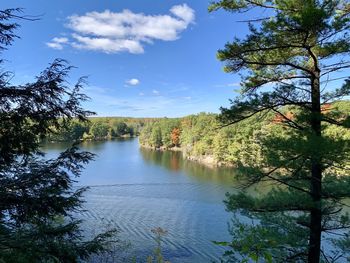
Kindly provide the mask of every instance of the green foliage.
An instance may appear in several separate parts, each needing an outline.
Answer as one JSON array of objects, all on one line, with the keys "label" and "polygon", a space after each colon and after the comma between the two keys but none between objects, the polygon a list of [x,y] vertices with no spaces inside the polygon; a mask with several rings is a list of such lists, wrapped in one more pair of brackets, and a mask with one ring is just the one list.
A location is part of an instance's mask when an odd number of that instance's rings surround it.
[{"label": "green foliage", "polygon": [[159,119],[153,122],[150,122],[144,126],[144,127],[141,131],[139,139],[140,143],[143,145],[155,148],[159,148],[162,147],[166,148],[170,148],[175,146],[172,139],[172,133],[175,128],[179,128],[180,124],[178,119],[174,119],[162,118],[164,119]]},{"label": "green foliage", "polygon": [[[223,108],[220,118],[224,125],[237,125],[260,114],[274,114],[273,122],[255,131],[237,156],[238,177],[242,184],[242,193],[229,195],[226,203],[229,211],[240,213],[252,220],[253,224],[244,224],[242,220],[237,220],[233,223],[231,232],[233,239],[226,254],[225,260],[231,262],[240,258],[244,260],[269,260],[265,257],[269,254],[274,262],[332,262],[346,260],[350,249],[345,248],[348,243],[350,221],[344,210],[343,199],[350,197],[348,187],[350,139],[349,134],[349,102],[339,101],[344,97],[350,95],[350,79],[346,80],[343,85],[326,85],[339,79],[340,70],[350,68],[350,40],[349,42],[350,2],[341,0],[326,0],[322,1],[304,0],[221,0],[213,3],[209,9],[213,11],[221,8],[231,12],[249,12],[253,9],[264,15],[248,22],[249,34],[241,39],[236,38],[219,51],[217,57],[225,63],[224,70],[230,73],[243,73],[241,96],[233,100],[230,108]],[[272,184],[272,191],[259,191],[253,195],[248,189],[254,186],[262,188],[264,184]],[[335,245],[326,251],[321,251],[324,241],[329,241]],[[228,146],[220,142],[219,148],[221,155]],[[227,137],[236,135],[225,133]]]},{"label": "green foliage", "polygon": [[150,143],[151,141],[151,146],[156,147],[154,148],[158,148],[162,146],[163,145],[162,138],[162,133],[160,127],[153,129],[151,134]]},{"label": "green foliage", "polygon": [[119,136],[129,133],[129,130],[127,124],[123,122],[118,122],[114,124],[114,129],[117,135],[121,135]]},{"label": "green foliage", "polygon": [[93,123],[90,129],[90,133],[93,137],[95,139],[100,140],[98,139],[103,139],[107,138],[108,132],[109,130],[107,124],[100,122],[97,122]]},{"label": "green foliage", "polygon": [[[287,129],[280,123],[275,123],[274,119],[278,116],[272,113],[267,113],[258,114],[248,119],[243,120],[239,123],[225,127],[218,120],[218,115],[200,113],[202,114],[184,117],[180,119],[163,119],[148,123],[143,129],[140,134],[139,140],[141,145],[143,145],[157,148],[163,146],[169,149],[175,146],[168,135],[172,133],[172,126],[180,130],[179,136],[180,142],[178,145],[188,156],[213,156],[217,162],[226,165],[249,164],[253,161],[254,163],[261,164],[262,160],[262,152],[261,141],[263,137],[270,136],[279,136],[286,139],[291,136]],[[326,125],[324,133],[339,139],[342,138],[346,139],[350,138],[350,133],[348,129],[334,125]],[[350,104],[348,101],[332,103],[332,110],[329,114],[345,115]],[[290,108],[286,107],[283,111],[287,112]],[[338,108],[339,103],[343,106]],[[293,145],[293,140],[289,142]]]},{"label": "green foliage", "polygon": [[[162,146],[169,149],[175,146],[180,147],[185,154],[189,157],[198,157],[209,156],[213,157],[218,164],[229,165],[236,165],[239,159],[242,162],[252,159],[252,156],[247,156],[245,148],[255,149],[255,159],[259,160],[260,147],[256,141],[258,136],[266,131],[268,124],[272,119],[272,115],[266,116],[257,116],[249,120],[244,121],[238,125],[222,128],[217,115],[211,114],[199,113],[201,114],[188,116],[180,119],[163,119],[156,122],[149,123],[141,132],[140,137],[140,141],[141,145],[151,146],[156,148]],[[175,128],[178,132],[178,145],[174,144],[171,137]]]},{"label": "green foliage", "polygon": [[74,119],[64,125],[57,130],[53,127],[53,129],[51,133],[47,136],[47,140],[50,141],[72,141],[70,142],[78,141],[83,137],[84,133],[88,133],[90,124],[87,122],[82,122],[75,119]]},{"label": "green foliage", "polygon": [[76,119],[71,120],[71,121],[59,129],[54,128],[56,127],[51,127],[51,133],[47,136],[46,140],[51,141],[66,141],[70,142],[84,140],[102,140],[118,138],[123,137],[130,137],[137,136],[143,128],[146,123],[155,121],[157,119],[145,118],[133,118],[111,117],[95,117],[89,118],[87,122],[81,122]]},{"label": "green foliage", "polygon": [[154,251],[153,256],[149,256],[147,259],[147,263],[170,263],[169,261],[165,261],[162,252],[161,245],[163,236],[167,234],[167,231],[159,227],[152,229],[152,232],[155,236],[155,240],[157,244],[157,245]]},{"label": "green foliage", "polygon": [[[82,195],[85,189],[79,189],[73,188],[74,178],[79,176],[83,168],[93,157],[92,153],[80,151],[75,144],[54,159],[46,160],[40,150],[40,143],[52,130],[61,131],[72,130],[71,139],[77,139],[85,130],[85,122],[92,113],[83,109],[80,103],[88,98],[80,92],[85,81],[81,80],[73,87],[67,86],[67,80],[71,67],[63,60],[57,59],[38,75],[33,83],[16,86],[9,82],[10,73],[2,71],[0,75],[0,223],[0,262],[66,262],[74,263],[89,258],[90,254],[102,252],[105,248],[106,240],[115,233],[111,231],[99,235],[91,240],[85,239],[80,228],[80,221],[74,218],[74,213],[80,209],[82,202]],[[2,50],[12,43],[17,24],[11,23],[11,19],[18,18],[18,10],[9,9],[0,11],[0,49]]]}]

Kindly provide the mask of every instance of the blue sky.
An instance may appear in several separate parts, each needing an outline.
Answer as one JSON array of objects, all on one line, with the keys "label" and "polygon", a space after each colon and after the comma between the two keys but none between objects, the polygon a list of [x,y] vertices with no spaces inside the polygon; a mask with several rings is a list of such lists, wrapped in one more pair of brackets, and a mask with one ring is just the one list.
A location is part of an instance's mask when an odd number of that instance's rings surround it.
[{"label": "blue sky", "polygon": [[220,106],[229,105],[228,99],[237,95],[239,76],[222,72],[222,64],[216,58],[216,52],[235,36],[241,37],[245,35],[247,25],[236,22],[242,18],[237,15],[221,11],[208,14],[207,8],[209,1],[166,1],[162,0],[138,1],[77,0],[73,1],[21,0],[1,1],[0,8],[24,7],[24,14],[41,15],[41,20],[32,22],[27,21],[21,22],[21,27],[17,32],[20,37],[11,48],[3,53],[7,61],[5,68],[15,72],[14,83],[28,83],[55,58],[64,58],[77,68],[72,71],[70,78],[72,85],[79,76],[88,76],[89,85],[84,91],[92,98],[84,107],[97,112],[99,116],[167,117],[176,117],[201,112],[218,112]]},{"label": "blue sky", "polygon": [[[238,95],[240,78],[238,74],[229,74],[222,72],[223,64],[216,59],[216,52],[235,37],[242,38],[248,33],[247,25],[238,21],[257,16],[256,12],[237,14],[220,11],[208,13],[207,9],[210,1],[194,0],[154,0],[150,1],[132,0],[125,1],[99,0],[62,0],[58,1],[36,0],[1,0],[0,9],[21,7],[26,15],[40,15],[40,21],[20,21],[21,26],[16,32],[20,36],[9,49],[2,54],[6,60],[5,69],[16,73],[12,81],[18,85],[33,81],[35,76],[56,58],[64,58],[76,67],[71,73],[69,80],[72,86],[79,77],[87,75],[89,84],[84,91],[92,99],[84,104],[85,108],[97,112],[98,116],[163,117],[178,117],[201,112],[219,112],[220,106],[229,106],[229,99]],[[330,89],[341,86],[343,79],[329,83],[324,88]],[[335,73],[336,77],[343,77],[344,72]]]}]

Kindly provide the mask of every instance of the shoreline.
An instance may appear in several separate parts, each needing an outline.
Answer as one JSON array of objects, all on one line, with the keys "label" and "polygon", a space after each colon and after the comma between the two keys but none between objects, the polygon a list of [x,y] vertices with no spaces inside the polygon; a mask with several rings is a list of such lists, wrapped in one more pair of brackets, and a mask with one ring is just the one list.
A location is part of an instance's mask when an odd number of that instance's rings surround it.
[{"label": "shoreline", "polygon": [[[236,165],[233,164],[217,161],[213,155],[201,155],[203,156],[188,155],[185,147],[176,147],[178,146],[168,148],[164,146],[158,147],[154,147],[149,145],[141,144],[138,139],[138,144],[140,148],[149,149],[147,150],[166,152],[164,151],[181,152],[184,159],[188,161],[195,162],[197,163],[213,169],[218,167],[231,168]],[[80,143],[89,142],[100,142],[117,140],[124,139],[135,139],[139,136],[122,136],[120,137],[92,139],[80,139],[79,141]],[[74,141],[58,141],[50,140],[45,143],[71,143]]]},{"label": "shoreline", "polygon": [[196,162],[210,168],[227,167],[227,168],[234,167],[234,166],[235,165],[222,162],[215,160],[215,157],[212,155],[205,155],[201,156],[187,155],[186,153],[186,149],[183,147],[174,147],[168,148],[163,146],[159,147],[155,147],[139,143],[139,147],[151,150],[158,151],[163,151],[161,152],[168,151],[181,152],[183,156],[183,158],[189,161]]},{"label": "shoreline", "polygon": [[[139,137],[137,135],[131,136],[127,135],[129,136],[123,136],[107,138],[103,138],[85,139],[78,139],[77,141],[82,142],[96,142],[111,141],[121,139],[131,139]],[[75,141],[67,140],[48,140],[45,142],[50,143],[68,143],[75,142]]]}]

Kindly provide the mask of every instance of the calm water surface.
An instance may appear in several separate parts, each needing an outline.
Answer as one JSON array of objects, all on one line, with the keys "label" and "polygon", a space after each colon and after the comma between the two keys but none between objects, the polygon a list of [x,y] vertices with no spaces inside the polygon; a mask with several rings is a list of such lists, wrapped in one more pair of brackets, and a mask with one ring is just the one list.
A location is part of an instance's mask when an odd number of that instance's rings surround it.
[{"label": "calm water surface", "polygon": [[[162,152],[139,148],[137,139],[101,142],[89,142],[82,144],[81,148],[97,154],[95,161],[87,165],[77,184],[81,186],[91,186],[85,195],[86,202],[85,207],[87,211],[79,215],[84,219],[86,231],[93,233],[106,227],[117,227],[121,230],[120,237],[131,242],[133,253],[144,258],[151,253],[155,246],[151,228],[160,227],[169,231],[164,238],[163,247],[165,258],[173,263],[190,263],[210,262],[217,260],[223,252],[222,248],[215,245],[210,241],[219,241],[230,240],[227,224],[230,219],[230,214],[226,212],[223,203],[225,193],[232,190],[232,169],[210,169],[196,163],[184,160],[179,152]],[[44,147],[48,157],[56,155],[65,148],[65,144],[49,144]]]}]

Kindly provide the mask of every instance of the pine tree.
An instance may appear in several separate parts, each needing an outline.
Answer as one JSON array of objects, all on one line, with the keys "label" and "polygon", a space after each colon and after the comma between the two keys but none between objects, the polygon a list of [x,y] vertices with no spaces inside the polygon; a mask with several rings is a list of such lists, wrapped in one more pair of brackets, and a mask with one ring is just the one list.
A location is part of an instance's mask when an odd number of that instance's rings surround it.
[{"label": "pine tree", "polygon": [[[221,118],[225,125],[233,125],[253,116],[273,112],[283,120],[276,124],[261,138],[260,142],[264,158],[258,163],[252,160],[250,164],[239,164],[239,177],[245,184],[239,193],[228,195],[226,202],[228,210],[241,214],[253,220],[248,223],[236,218],[231,230],[233,241],[228,244],[231,248],[226,254],[228,262],[239,254],[245,258],[275,262],[333,262],[344,259],[349,251],[349,216],[344,210],[343,199],[350,197],[350,180],[348,168],[350,151],[348,138],[333,135],[327,131],[334,129],[343,129],[349,127],[349,116],[338,111],[334,102],[350,94],[350,79],[341,85],[338,80],[345,79],[343,70],[350,67],[350,39],[349,35],[350,3],[345,0],[222,0],[212,4],[208,10],[224,9],[231,12],[242,13],[254,10],[254,14],[262,14],[258,18],[246,21],[249,26],[249,34],[243,39],[236,38],[223,49],[218,51],[218,58],[225,63],[225,71],[231,73],[242,72],[242,96],[232,101],[231,107],[222,109]],[[273,186],[269,189],[259,193],[249,194],[247,188],[254,186],[263,187],[264,183]],[[322,111],[322,107],[331,107],[331,110]]]},{"label": "pine tree", "polygon": [[[76,145],[62,153],[55,159],[46,160],[40,150],[40,141],[44,139],[53,127],[58,130],[75,118],[84,122],[92,112],[84,110],[80,103],[88,98],[79,91],[84,83],[82,78],[72,89],[68,86],[66,79],[71,68],[65,61],[57,59],[36,78],[35,82],[22,85],[14,85],[10,83],[12,73],[2,70],[0,77],[0,262],[77,262],[81,259],[88,258],[91,253],[96,253],[104,249],[105,241],[112,233],[101,234],[92,240],[85,240],[79,226],[81,221],[74,219],[73,213],[79,211],[82,201],[83,189],[73,190],[73,176],[79,176],[84,165],[94,157],[91,153],[79,151]],[[10,21],[17,19],[25,19],[17,9],[0,10],[0,48],[3,52],[16,37],[15,30],[19,25]]]}]

